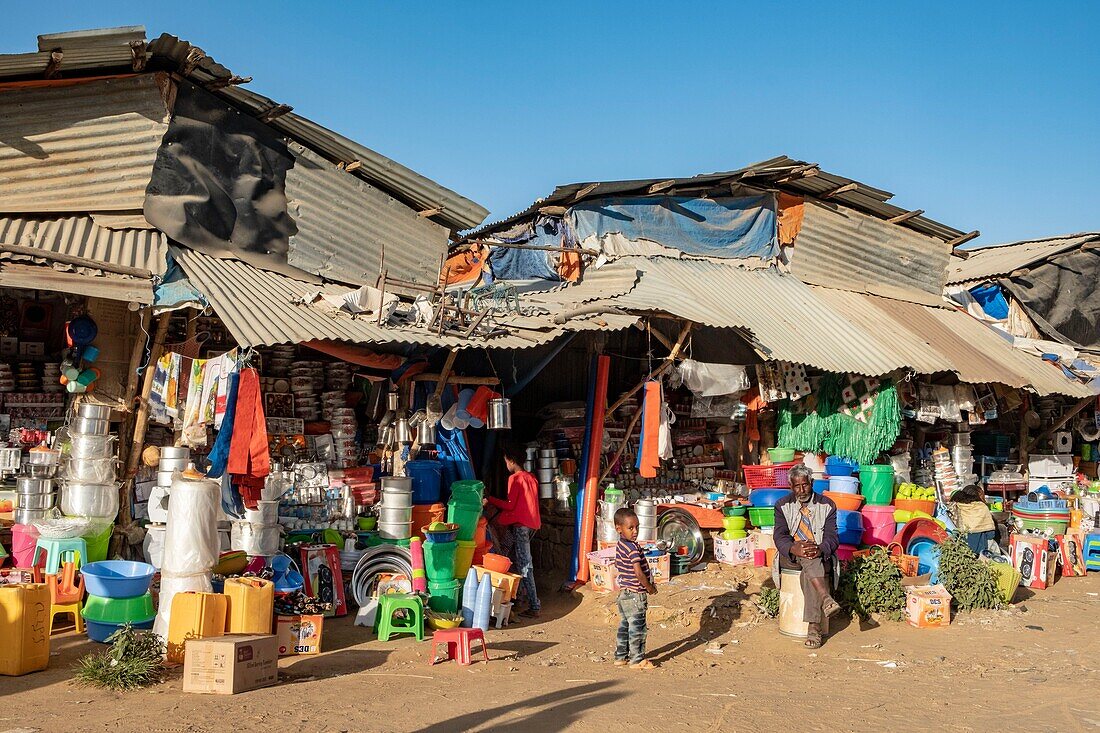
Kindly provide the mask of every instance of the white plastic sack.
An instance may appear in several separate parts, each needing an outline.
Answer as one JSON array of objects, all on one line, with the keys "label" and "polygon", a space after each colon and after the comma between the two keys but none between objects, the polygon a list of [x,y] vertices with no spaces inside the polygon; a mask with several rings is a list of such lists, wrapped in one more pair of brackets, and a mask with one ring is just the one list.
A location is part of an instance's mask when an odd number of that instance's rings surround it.
[{"label": "white plastic sack", "polygon": [[683,360],[679,366],[679,372],[685,386],[698,396],[717,396],[744,392],[749,389],[750,385],[746,367],[735,365],[705,363],[692,360]]},{"label": "white plastic sack", "polygon": [[160,602],[154,630],[162,639],[167,639],[172,601],[176,593],[188,591],[211,592],[211,580],[211,570],[218,561],[220,545],[217,526],[217,519],[220,506],[220,485],[217,479],[190,480],[178,473],[172,483],[162,561]]}]

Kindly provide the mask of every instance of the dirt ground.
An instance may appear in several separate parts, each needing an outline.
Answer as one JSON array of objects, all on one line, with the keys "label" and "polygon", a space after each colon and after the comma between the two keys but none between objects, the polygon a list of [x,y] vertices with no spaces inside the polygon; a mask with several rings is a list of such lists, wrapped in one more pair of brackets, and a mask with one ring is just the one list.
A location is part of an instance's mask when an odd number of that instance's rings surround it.
[{"label": "dirt ground", "polygon": [[899,623],[845,624],[816,652],[778,634],[776,622],[760,618],[745,591],[758,587],[752,571],[713,565],[708,570],[673,579],[651,604],[649,647],[660,668],[649,673],[612,667],[611,648],[616,621],[611,596],[590,592],[566,595],[545,587],[543,618],[490,633],[491,663],[428,665],[428,645],[405,637],[383,644],[345,618],[326,622],[323,655],[282,659],[280,685],[231,697],[182,694],[178,669],[163,684],[135,693],[111,693],[74,685],[69,671],[77,658],[97,646],[72,632],[56,636],[50,669],[20,678],[0,678],[0,733],[35,731],[144,731],[150,733],[197,731],[404,731],[427,730],[606,731],[610,729],[729,731],[886,731],[919,729],[942,731],[1100,731],[1100,633],[1100,574],[1061,580],[1050,590],[1030,594],[1009,611],[960,614],[946,630],[916,630]]}]

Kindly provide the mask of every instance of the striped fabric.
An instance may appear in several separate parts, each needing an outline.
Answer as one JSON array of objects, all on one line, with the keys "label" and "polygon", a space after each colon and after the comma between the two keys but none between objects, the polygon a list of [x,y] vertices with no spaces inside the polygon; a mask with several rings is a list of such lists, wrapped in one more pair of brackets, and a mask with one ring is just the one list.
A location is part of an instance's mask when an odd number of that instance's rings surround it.
[{"label": "striped fabric", "polygon": [[801,506],[798,524],[794,532],[795,539],[803,541],[813,541],[814,537],[811,522],[811,511],[807,503]]},{"label": "striped fabric", "polygon": [[637,578],[634,568],[636,563],[641,563],[644,572],[648,575],[649,571],[648,565],[637,543],[620,537],[616,547],[615,564],[620,589],[637,592],[645,592],[645,588]]}]

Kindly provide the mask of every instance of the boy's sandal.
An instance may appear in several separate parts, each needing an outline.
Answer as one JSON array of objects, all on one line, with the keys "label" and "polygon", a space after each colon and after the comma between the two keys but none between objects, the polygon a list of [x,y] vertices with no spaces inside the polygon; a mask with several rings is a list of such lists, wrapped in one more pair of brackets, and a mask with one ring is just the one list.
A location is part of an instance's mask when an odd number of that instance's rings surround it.
[{"label": "boy's sandal", "polygon": [[629,665],[631,669],[644,670],[651,670],[657,668],[654,664],[648,660],[644,660],[638,663]]},{"label": "boy's sandal", "polygon": [[628,665],[628,660],[623,660],[618,659],[614,660],[614,666],[617,667],[624,667]]}]

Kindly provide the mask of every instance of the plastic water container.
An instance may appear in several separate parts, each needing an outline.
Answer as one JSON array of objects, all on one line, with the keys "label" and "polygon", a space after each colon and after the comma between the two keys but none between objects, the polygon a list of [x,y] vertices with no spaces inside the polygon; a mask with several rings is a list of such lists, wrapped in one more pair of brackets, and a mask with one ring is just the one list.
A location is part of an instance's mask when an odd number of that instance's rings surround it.
[{"label": "plastic water container", "polygon": [[863,507],[861,511],[864,519],[863,544],[884,546],[889,544],[896,534],[896,523],[893,516],[894,506],[868,505]]},{"label": "plastic water container", "polygon": [[108,555],[110,542],[113,531],[113,523],[109,523],[103,529],[96,534],[84,535],[88,554],[86,563],[99,562],[106,560]]},{"label": "plastic water container", "polygon": [[893,466],[876,464],[860,466],[859,473],[860,491],[865,498],[868,505],[885,506],[891,504],[893,498],[894,482],[894,471]]},{"label": "plastic water container", "polygon": [[175,595],[172,600],[170,619],[167,642],[167,660],[181,664],[184,660],[184,645],[187,640],[224,636],[227,618],[228,600],[225,595],[200,592],[183,592]]},{"label": "plastic water container", "polygon": [[452,579],[440,582],[428,581],[428,587],[429,593],[428,608],[441,613],[458,613],[460,606],[460,600],[462,588],[462,582],[456,579]]},{"label": "plastic water container", "polygon": [[[14,524],[12,528],[12,554],[15,567],[28,568],[32,567],[32,561],[39,533],[35,525],[23,524]],[[42,557],[39,566],[44,567],[46,557]]]},{"label": "plastic water container", "polygon": [[423,540],[425,538],[422,532],[422,528],[438,521],[441,522],[445,520],[447,508],[443,503],[432,503],[430,504],[415,504],[412,508],[412,522],[413,534],[419,537]]},{"label": "plastic water container", "polygon": [[46,669],[50,656],[50,639],[49,634],[51,606],[51,596],[47,584],[33,584],[0,585],[0,641],[0,675],[17,676]]},{"label": "plastic water container", "polygon": [[466,577],[473,563],[473,556],[477,546],[475,542],[471,540],[457,540],[454,561],[453,577],[457,579],[461,579]]},{"label": "plastic water container", "polygon": [[482,515],[482,507],[480,498],[475,504],[466,499],[453,496],[448,505],[447,522],[459,525],[457,539],[465,541],[474,541],[477,532],[479,521]]},{"label": "plastic water container", "polygon": [[227,597],[226,633],[257,634],[271,634],[273,614],[274,584],[270,581],[257,578],[226,578],[224,585],[223,594]]},{"label": "plastic water container", "polygon": [[847,545],[858,545],[862,539],[864,528],[863,516],[859,511],[837,510],[837,528],[839,543]]},{"label": "plastic water container", "polygon": [[452,483],[450,488],[451,494],[451,501],[458,500],[480,505],[484,495],[484,483],[478,480],[461,480]]},{"label": "plastic water container", "polygon": [[431,504],[440,501],[442,490],[442,462],[434,460],[413,460],[405,464],[406,475],[412,479],[412,500],[414,504]]},{"label": "plastic water container", "polygon": [[423,547],[426,574],[430,583],[443,583],[452,581],[455,577],[455,558],[457,546],[457,541],[437,543],[429,540],[424,542]]},{"label": "plastic water container", "polygon": [[832,492],[853,494],[858,493],[859,487],[858,479],[851,476],[830,476],[828,483],[828,490]]}]

